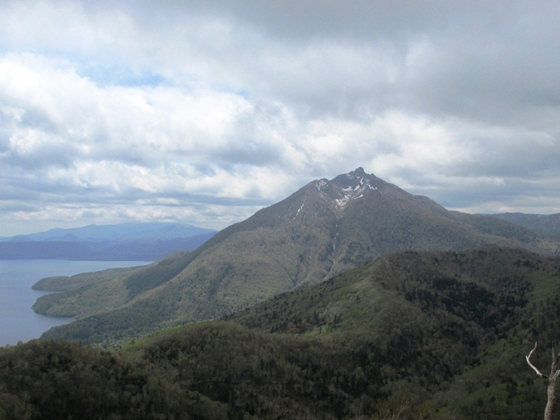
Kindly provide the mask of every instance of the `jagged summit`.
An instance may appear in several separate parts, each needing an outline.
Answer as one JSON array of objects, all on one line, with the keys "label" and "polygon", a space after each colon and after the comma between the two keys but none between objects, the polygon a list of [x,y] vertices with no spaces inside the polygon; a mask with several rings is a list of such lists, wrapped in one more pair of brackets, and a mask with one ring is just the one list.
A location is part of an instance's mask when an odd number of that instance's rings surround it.
[{"label": "jagged summit", "polygon": [[331,181],[342,188],[351,188],[355,189],[362,186],[379,184],[379,182],[384,183],[381,179],[372,174],[367,174],[362,167],[358,167],[355,171],[340,175],[335,178]]},{"label": "jagged summit", "polygon": [[321,197],[327,201],[331,201],[336,206],[338,211],[343,210],[349,202],[361,199],[371,192],[380,192],[378,189],[387,184],[386,182],[372,174],[367,174],[362,167],[358,167],[357,169],[346,174],[342,174],[330,180],[322,179],[315,181],[310,184],[319,191]]},{"label": "jagged summit", "polygon": [[357,169],[348,173],[339,175],[332,179],[333,180],[321,179],[313,182],[324,188],[332,184],[340,188],[346,189],[350,188],[354,189],[366,185],[372,185],[380,183],[385,183],[384,181],[372,174],[367,174],[362,167],[358,167]]}]

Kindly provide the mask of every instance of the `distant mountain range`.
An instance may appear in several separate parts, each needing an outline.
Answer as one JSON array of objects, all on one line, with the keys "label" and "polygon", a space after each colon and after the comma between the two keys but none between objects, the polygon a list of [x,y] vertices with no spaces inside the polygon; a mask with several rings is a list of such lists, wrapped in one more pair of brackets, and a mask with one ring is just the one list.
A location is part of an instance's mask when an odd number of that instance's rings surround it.
[{"label": "distant mountain range", "polygon": [[0,238],[0,259],[62,259],[85,260],[112,260],[155,261],[176,251],[193,250],[213,236],[217,231],[186,224],[168,223],[126,223],[113,225],[91,225],[79,228],[63,229],[59,228],[37,233]]},{"label": "distant mountain range", "polygon": [[283,201],[261,210],[248,219],[222,230],[194,251],[176,254],[145,267],[104,273],[99,276],[49,279],[38,283],[35,287],[44,290],[61,290],[65,292],[41,297],[33,307],[39,313],[56,316],[75,316],[78,321],[49,330],[44,337],[63,337],[110,346],[166,328],[191,322],[214,318],[258,303],[280,293],[318,283],[383,255],[402,250],[461,250],[477,248],[524,248],[544,255],[558,253],[560,243],[554,239],[494,217],[449,211],[427,197],[413,195],[358,168],[331,180],[323,179],[311,182]]},{"label": "distant mountain range", "polygon": [[499,214],[491,214],[490,216],[498,218],[514,224],[534,231],[544,235],[552,237],[556,239],[560,239],[560,213],[548,215],[536,214],[512,213],[503,213]]}]

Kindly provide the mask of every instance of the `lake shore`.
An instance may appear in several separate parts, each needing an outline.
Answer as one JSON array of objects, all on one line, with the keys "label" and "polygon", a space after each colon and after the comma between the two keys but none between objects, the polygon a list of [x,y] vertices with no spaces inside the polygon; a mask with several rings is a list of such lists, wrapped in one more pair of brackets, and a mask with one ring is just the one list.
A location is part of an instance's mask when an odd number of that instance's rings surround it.
[{"label": "lake shore", "polygon": [[143,261],[78,261],[56,260],[0,260],[0,346],[11,345],[37,338],[44,332],[54,326],[66,324],[74,320],[70,317],[54,317],[38,314],[33,311],[32,306],[39,297],[54,292],[31,290],[34,284],[43,278],[53,276],[69,276],[85,272],[101,271],[107,269],[145,265],[151,263]]}]

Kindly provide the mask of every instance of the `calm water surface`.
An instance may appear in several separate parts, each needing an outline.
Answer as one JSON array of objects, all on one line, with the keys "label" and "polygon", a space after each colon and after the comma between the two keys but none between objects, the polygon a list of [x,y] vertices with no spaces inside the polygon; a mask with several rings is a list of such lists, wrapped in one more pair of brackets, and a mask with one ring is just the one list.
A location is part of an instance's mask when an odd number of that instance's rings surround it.
[{"label": "calm water surface", "polygon": [[45,277],[60,275],[72,275],[85,272],[99,271],[104,269],[134,266],[148,264],[148,262],[130,261],[76,261],[54,260],[0,260],[0,346],[13,345],[20,341],[24,342],[38,337],[45,331],[54,326],[61,325],[72,321],[72,318],[57,318],[36,314],[31,308],[37,298],[47,293],[30,289],[34,283]]}]

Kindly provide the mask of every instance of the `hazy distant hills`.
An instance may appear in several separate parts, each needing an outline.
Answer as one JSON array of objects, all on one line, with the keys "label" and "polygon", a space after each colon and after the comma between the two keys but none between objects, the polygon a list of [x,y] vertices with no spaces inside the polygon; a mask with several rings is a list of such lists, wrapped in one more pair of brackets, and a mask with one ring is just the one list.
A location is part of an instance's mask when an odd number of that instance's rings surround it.
[{"label": "hazy distant hills", "polygon": [[85,260],[124,260],[155,261],[175,251],[195,249],[215,234],[215,230],[200,228],[192,225],[172,223],[126,223],[114,225],[91,225],[79,228],[63,229],[53,229],[43,232],[4,238],[0,238],[0,259],[62,259]]},{"label": "hazy distant hills", "polygon": [[[106,276],[76,290],[70,290],[51,282],[49,288],[68,290],[63,293],[41,297],[34,307],[37,312],[52,315],[72,315],[78,318],[77,322],[52,329],[45,337],[66,337],[94,343],[114,344],[164,328],[219,316],[255,304],[280,293],[314,284],[385,254],[405,249],[424,250],[460,250],[484,247],[517,247],[547,254],[557,253],[560,244],[553,239],[493,217],[450,212],[427,197],[416,196],[359,169],[330,180],[322,179],[311,182],[281,202],[261,210],[248,219],[222,230],[193,252],[173,255],[147,267],[111,278]],[[101,297],[110,295],[111,299],[98,303]]]},{"label": "hazy distant hills", "polygon": [[560,239],[560,213],[548,215],[516,213],[502,213],[500,214],[492,214],[491,216],[514,224],[557,239]]},{"label": "hazy distant hills", "polygon": [[[21,418],[18,413],[37,412],[48,418],[99,418],[294,419],[465,419],[498,419],[521,420],[542,418],[546,397],[546,385],[524,361],[536,340],[540,344],[532,360],[538,367],[549,367],[551,345],[560,341],[560,257],[546,257],[520,249],[490,248],[464,251],[405,251],[387,255],[316,285],[286,293],[223,319],[193,324],[162,332],[112,353],[60,340],[36,341],[0,350],[0,408],[7,418]],[[115,316],[89,319],[99,328],[112,329]],[[77,337],[88,324],[77,323],[72,331]],[[159,265],[170,275],[177,266],[167,259],[169,266]],[[82,276],[78,288],[96,279]],[[163,303],[160,308],[177,305],[177,300]]]}]

